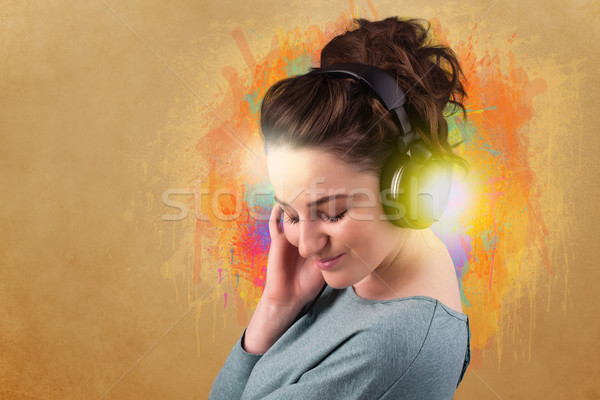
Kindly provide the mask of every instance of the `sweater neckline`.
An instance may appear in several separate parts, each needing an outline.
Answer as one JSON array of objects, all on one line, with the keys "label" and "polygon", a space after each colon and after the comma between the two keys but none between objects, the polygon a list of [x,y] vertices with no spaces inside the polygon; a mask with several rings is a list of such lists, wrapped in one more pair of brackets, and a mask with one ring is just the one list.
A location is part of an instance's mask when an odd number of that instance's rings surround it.
[{"label": "sweater neckline", "polygon": [[464,321],[467,321],[468,316],[451,308],[439,300],[429,296],[423,295],[415,295],[390,299],[381,300],[373,299],[369,299],[363,298],[357,295],[352,285],[344,290],[350,298],[357,302],[365,304],[382,304],[398,302],[409,300],[421,300],[436,303],[441,306],[444,310],[452,316]]}]

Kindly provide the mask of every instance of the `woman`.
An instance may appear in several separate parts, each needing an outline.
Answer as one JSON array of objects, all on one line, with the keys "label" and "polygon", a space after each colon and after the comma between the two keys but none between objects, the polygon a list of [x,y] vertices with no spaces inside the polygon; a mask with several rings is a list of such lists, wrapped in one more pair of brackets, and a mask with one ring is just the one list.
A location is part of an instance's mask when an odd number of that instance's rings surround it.
[{"label": "woman", "polygon": [[[470,361],[468,316],[463,314],[453,262],[444,244],[424,225],[395,222],[382,190],[386,169],[398,157],[416,157],[417,148],[428,148],[436,161],[468,165],[451,150],[444,113],[451,106],[465,110],[460,100],[465,96],[461,70],[452,49],[430,43],[427,26],[420,20],[392,18],[374,22],[357,18],[358,28],[336,37],[321,50],[321,69],[275,83],[266,94],[261,107],[261,126],[270,177],[278,204],[272,209],[269,224],[271,240],[265,289],[250,322],[213,383],[209,399],[451,399]],[[350,66],[349,62],[394,77],[405,105],[394,111],[360,79],[332,74],[324,67]],[[402,140],[414,134],[408,153]]]}]

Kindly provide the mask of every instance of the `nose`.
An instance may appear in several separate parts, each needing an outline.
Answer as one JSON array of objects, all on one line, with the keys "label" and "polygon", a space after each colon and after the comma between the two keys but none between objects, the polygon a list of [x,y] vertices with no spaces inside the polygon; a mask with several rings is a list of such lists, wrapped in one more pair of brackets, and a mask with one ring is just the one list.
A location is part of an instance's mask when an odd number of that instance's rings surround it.
[{"label": "nose", "polygon": [[298,221],[299,225],[299,238],[298,249],[301,256],[308,259],[312,257],[316,254],[322,253],[322,250],[327,244],[329,237],[326,233],[321,230],[321,225],[319,221],[312,221],[308,219]]}]

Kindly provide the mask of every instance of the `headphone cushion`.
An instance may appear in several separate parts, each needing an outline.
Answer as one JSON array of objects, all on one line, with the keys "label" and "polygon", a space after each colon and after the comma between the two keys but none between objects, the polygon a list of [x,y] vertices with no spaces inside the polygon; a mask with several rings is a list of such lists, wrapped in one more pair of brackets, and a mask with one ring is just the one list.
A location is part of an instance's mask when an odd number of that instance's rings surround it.
[{"label": "headphone cushion", "polygon": [[436,158],[431,158],[422,161],[418,161],[406,154],[395,154],[386,164],[382,173],[381,180],[382,200],[388,220],[398,226],[408,228],[423,229],[428,227],[440,218],[448,203],[451,187],[451,169],[448,163]]}]

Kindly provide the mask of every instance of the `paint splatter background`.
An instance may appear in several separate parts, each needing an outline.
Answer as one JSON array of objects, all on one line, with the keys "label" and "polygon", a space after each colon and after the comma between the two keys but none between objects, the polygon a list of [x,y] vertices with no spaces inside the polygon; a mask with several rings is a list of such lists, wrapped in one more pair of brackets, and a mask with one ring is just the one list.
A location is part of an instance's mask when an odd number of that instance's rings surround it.
[{"label": "paint splatter background", "polygon": [[598,273],[592,262],[600,250],[595,242],[595,199],[599,198],[596,127],[599,90],[596,75],[599,35],[590,17],[600,12],[591,2],[575,2],[555,8],[530,5],[432,2],[426,6],[366,0],[334,2],[326,8],[297,2],[285,5],[272,2],[186,4],[177,9],[143,3],[81,5],[69,9],[23,3],[2,6],[6,60],[3,65],[2,133],[2,269],[0,283],[0,398],[204,398],[230,349],[247,324],[262,291],[269,243],[268,228],[261,215],[268,215],[272,200],[258,128],[260,102],[267,88],[279,79],[303,73],[317,64],[324,43],[350,26],[354,17],[378,19],[397,14],[428,18],[435,38],[455,49],[468,79],[467,121],[458,115],[448,117],[452,142],[464,141],[456,150],[472,164],[467,180],[456,183],[449,208],[432,230],[447,244],[454,261],[465,312],[471,317],[472,362],[455,398],[598,398],[600,389],[594,378],[600,372],[593,357],[600,326],[589,318],[599,305],[594,296]]},{"label": "paint splatter background", "polygon": [[[533,96],[545,92],[546,84],[543,79],[530,77],[517,63],[508,45],[506,58],[499,58],[497,48],[478,56],[472,45],[477,28],[476,23],[467,38],[454,44],[449,42],[438,20],[432,19],[434,38],[456,49],[465,70],[468,86],[468,117],[449,116],[451,143],[465,141],[459,152],[471,163],[472,173],[468,180],[454,182],[455,192],[445,217],[432,228],[446,243],[454,260],[466,314],[471,315],[474,352],[489,348],[498,329],[499,311],[507,294],[517,285],[527,287],[538,274],[553,273],[547,253],[547,231],[540,209],[540,179],[532,172],[529,160],[529,142],[524,134],[533,118]],[[278,80],[308,72],[308,68],[319,65],[320,50],[329,40],[352,26],[351,16],[344,12],[341,17],[321,29],[314,25],[281,32],[274,39],[273,49],[260,60],[248,51],[247,39],[239,28],[231,32],[247,65],[237,70],[229,65],[227,95],[206,114],[208,131],[193,149],[211,172],[199,179],[208,181],[207,194],[223,189],[228,195],[218,198],[218,210],[202,209],[202,215],[219,214],[229,218],[210,218],[210,225],[196,224],[193,273],[187,277],[197,284],[203,278],[210,281],[218,270],[217,289],[212,296],[222,296],[225,304],[233,297],[234,305],[252,309],[260,296],[264,284],[269,243],[268,222],[256,217],[269,214],[272,200],[267,197],[269,185],[264,168],[264,155],[258,135],[260,103],[267,88]],[[226,107],[235,110],[230,120],[224,121],[214,117],[213,111]],[[233,291],[228,291],[223,279],[234,286]],[[516,33],[506,40],[508,44],[515,40]],[[202,257],[202,252],[209,252],[209,257]],[[255,193],[265,194],[261,200]]]}]

